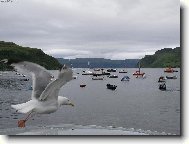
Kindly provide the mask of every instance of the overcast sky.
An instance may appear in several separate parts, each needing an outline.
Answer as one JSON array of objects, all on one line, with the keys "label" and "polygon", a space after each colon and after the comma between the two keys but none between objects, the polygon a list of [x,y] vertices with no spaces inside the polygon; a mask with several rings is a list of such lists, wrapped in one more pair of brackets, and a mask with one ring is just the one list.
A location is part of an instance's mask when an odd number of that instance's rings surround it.
[{"label": "overcast sky", "polygon": [[12,3],[0,3],[0,40],[11,41],[23,46],[33,47],[42,49],[46,53],[55,57],[72,58],[85,57],[90,58],[97,57],[115,59],[120,59],[141,58],[148,54],[152,54],[157,50],[167,47],[175,48],[174,47],[180,46],[180,0],[13,0]]}]

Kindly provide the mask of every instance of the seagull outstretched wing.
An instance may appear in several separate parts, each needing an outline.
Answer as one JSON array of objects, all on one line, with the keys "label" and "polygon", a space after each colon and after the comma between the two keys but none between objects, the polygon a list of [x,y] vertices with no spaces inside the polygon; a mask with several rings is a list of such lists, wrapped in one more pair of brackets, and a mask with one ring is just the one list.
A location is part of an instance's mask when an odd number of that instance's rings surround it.
[{"label": "seagull outstretched wing", "polygon": [[23,61],[22,62],[14,63],[11,64],[11,66],[13,66],[15,70],[18,70],[20,72],[26,73],[26,72],[31,74],[32,75],[33,85],[32,84],[33,89],[31,98],[34,99],[38,99],[47,86],[51,81],[51,80],[53,77],[45,68],[37,64],[31,62]]},{"label": "seagull outstretched wing", "polygon": [[59,73],[58,77],[59,78],[54,81],[48,84],[48,85],[42,93],[40,97],[39,96],[39,100],[43,101],[44,100],[54,99],[57,100],[59,91],[61,87],[74,78],[72,78],[73,74],[73,73],[71,69],[65,66],[63,66]]}]

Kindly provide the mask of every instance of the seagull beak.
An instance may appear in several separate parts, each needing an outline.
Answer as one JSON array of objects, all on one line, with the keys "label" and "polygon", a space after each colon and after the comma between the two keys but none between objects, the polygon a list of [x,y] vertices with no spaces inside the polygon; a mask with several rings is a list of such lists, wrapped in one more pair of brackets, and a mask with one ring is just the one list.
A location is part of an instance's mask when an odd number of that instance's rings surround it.
[{"label": "seagull beak", "polygon": [[68,104],[71,105],[73,108],[74,106],[74,104],[72,103]]}]

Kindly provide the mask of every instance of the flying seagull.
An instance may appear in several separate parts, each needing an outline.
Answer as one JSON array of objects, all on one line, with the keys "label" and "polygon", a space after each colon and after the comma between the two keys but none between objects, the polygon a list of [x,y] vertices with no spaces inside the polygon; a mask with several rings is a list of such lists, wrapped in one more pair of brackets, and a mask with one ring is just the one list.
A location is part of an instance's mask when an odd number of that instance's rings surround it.
[{"label": "flying seagull", "polygon": [[37,64],[31,62],[25,61],[14,61],[6,59],[0,61],[1,62],[5,63],[11,66],[17,71],[26,73],[26,72],[31,74],[32,75],[33,85],[33,89],[31,97],[31,98],[32,99],[27,102],[15,105],[11,105],[12,108],[16,109],[17,112],[24,113],[28,113],[27,117],[23,120],[19,120],[18,122],[18,126],[21,127],[25,127],[25,122],[32,116],[36,114],[47,114],[55,112],[61,105],[69,105],[74,106],[70,101],[68,98],[62,96],[58,96],[60,88],[68,82],[73,79],[72,76],[72,70],[64,65],[59,71],[58,78],[56,79],[43,67]]}]

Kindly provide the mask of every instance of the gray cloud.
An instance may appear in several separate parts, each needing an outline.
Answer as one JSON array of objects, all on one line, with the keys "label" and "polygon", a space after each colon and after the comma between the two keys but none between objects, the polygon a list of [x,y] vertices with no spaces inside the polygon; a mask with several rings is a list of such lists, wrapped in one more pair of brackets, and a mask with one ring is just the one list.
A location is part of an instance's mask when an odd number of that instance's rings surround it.
[{"label": "gray cloud", "polygon": [[152,54],[157,50],[166,47],[173,47],[180,46],[180,0],[161,0],[157,1],[147,0],[72,0],[45,0],[41,1],[35,0],[16,0],[11,3],[0,4],[0,40],[12,41],[21,45],[40,48],[48,54],[58,57],[70,58],[83,57],[101,57],[115,59],[140,58],[147,54]]}]

